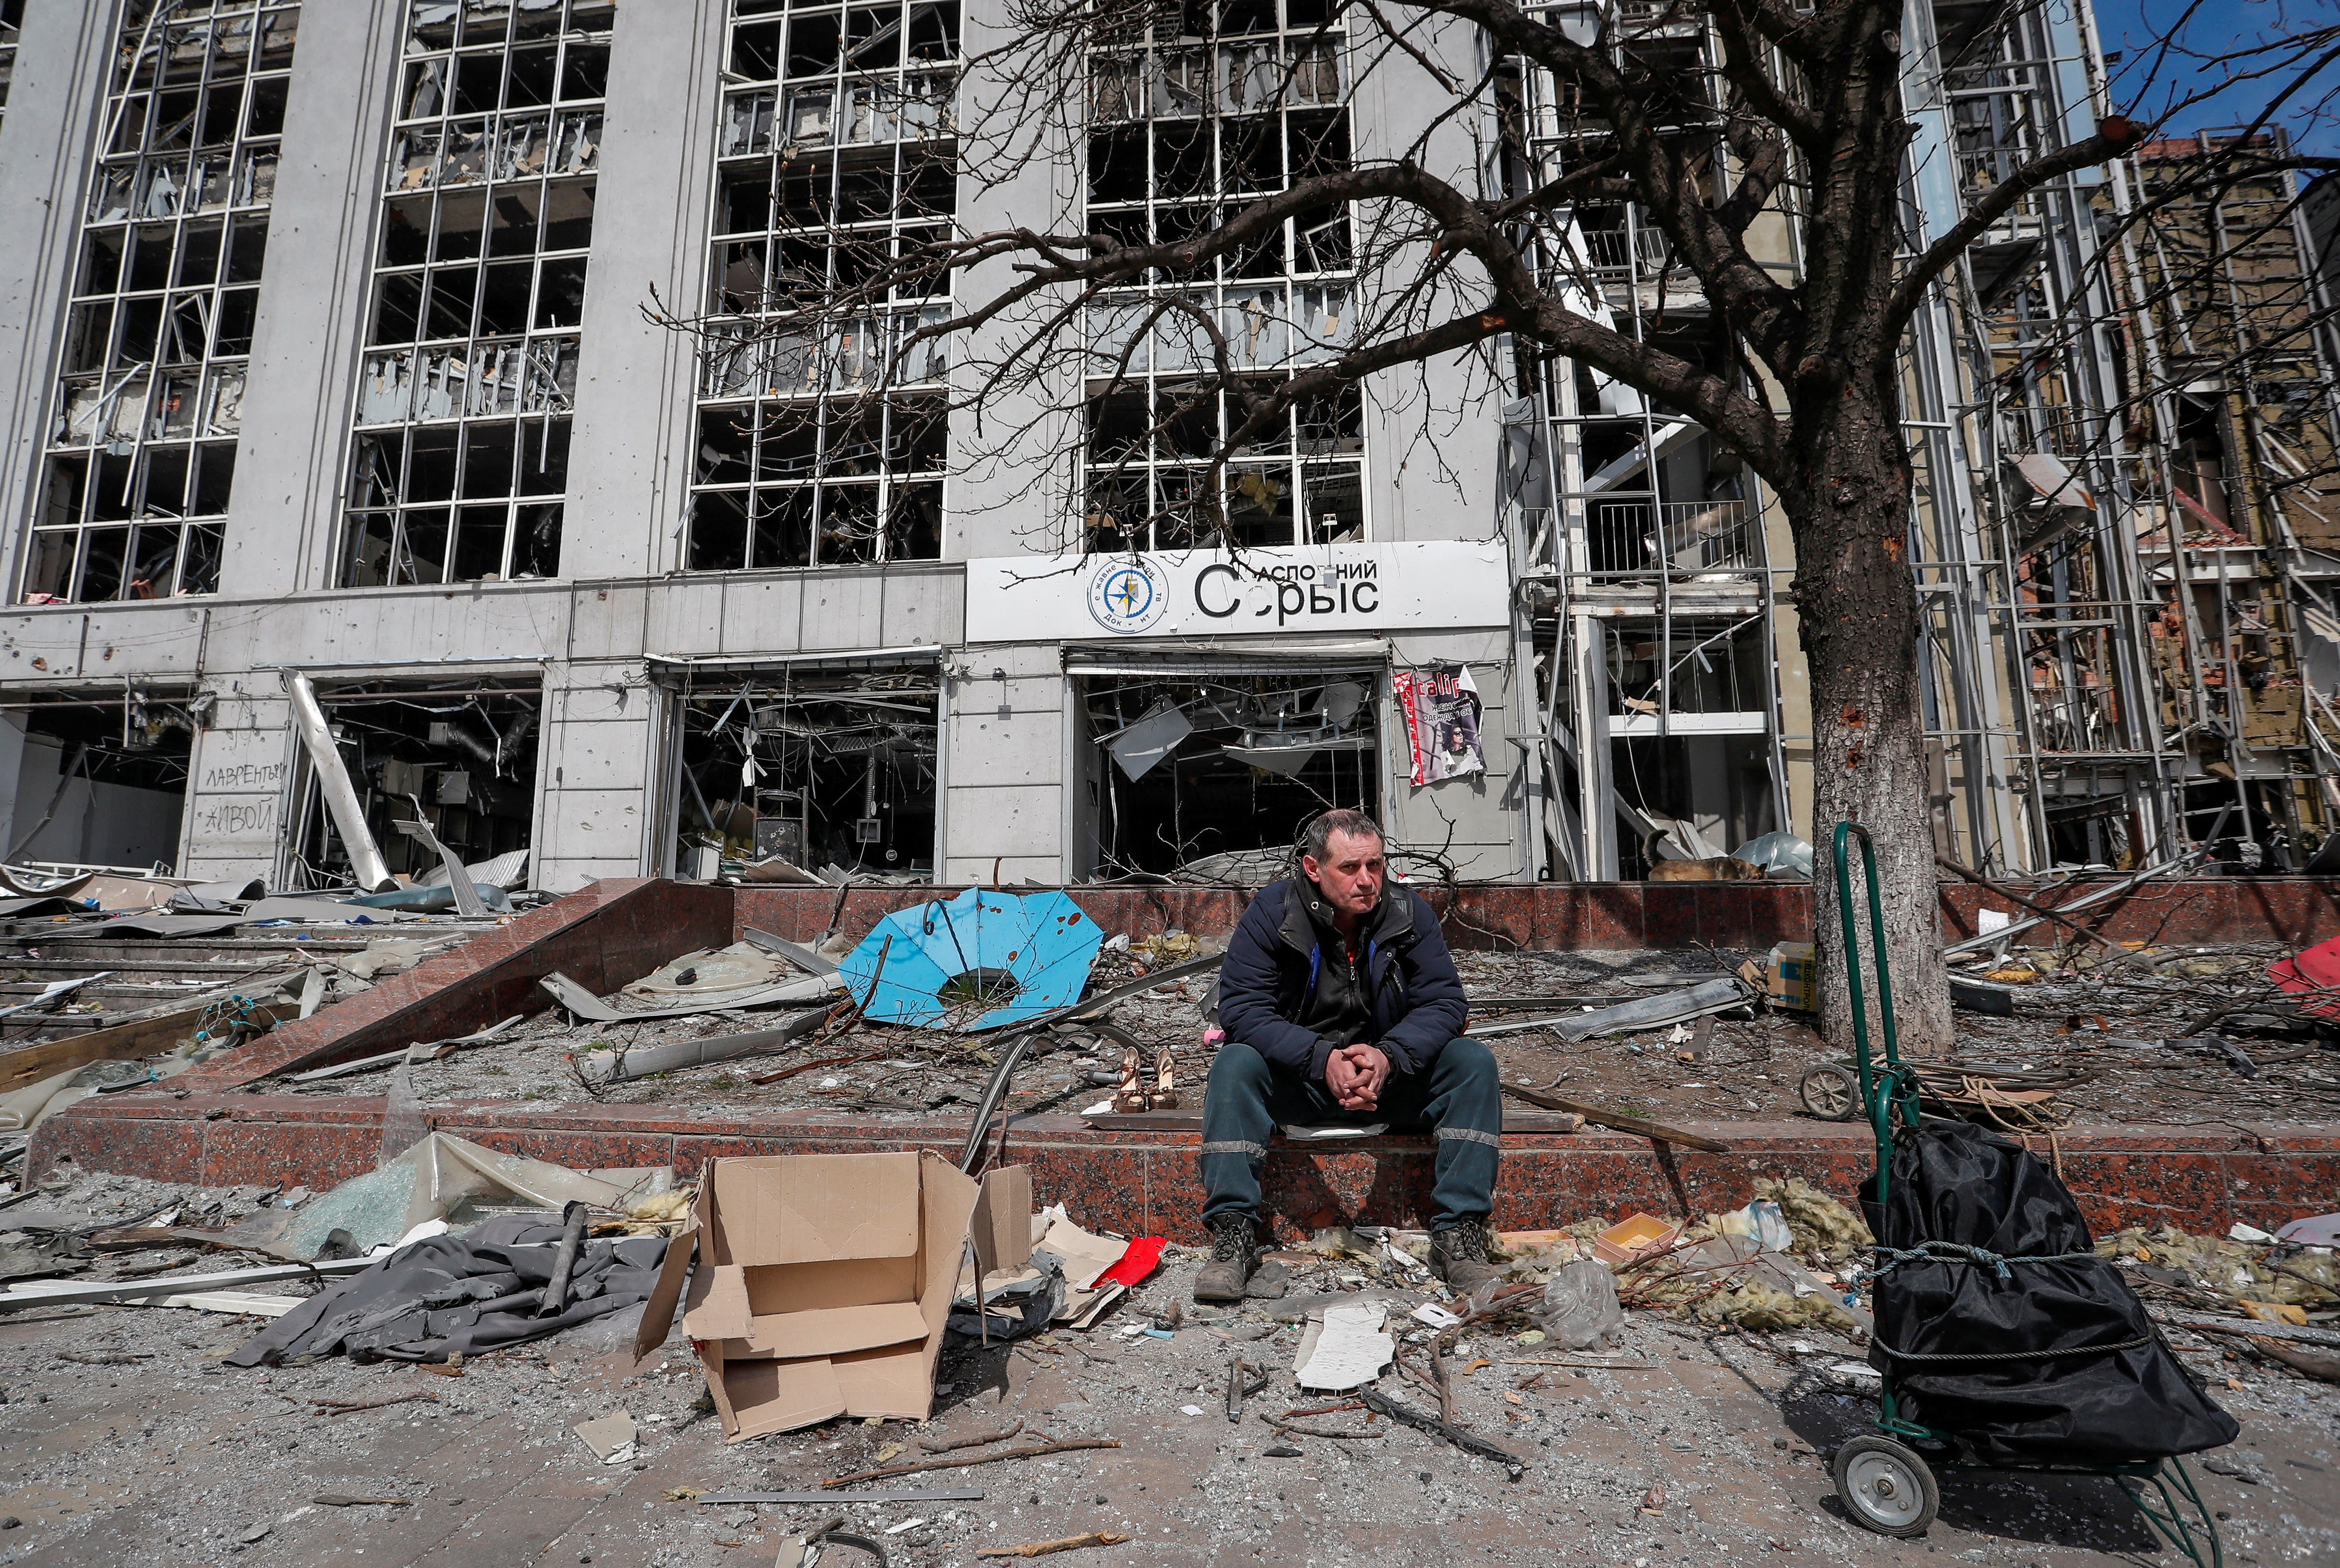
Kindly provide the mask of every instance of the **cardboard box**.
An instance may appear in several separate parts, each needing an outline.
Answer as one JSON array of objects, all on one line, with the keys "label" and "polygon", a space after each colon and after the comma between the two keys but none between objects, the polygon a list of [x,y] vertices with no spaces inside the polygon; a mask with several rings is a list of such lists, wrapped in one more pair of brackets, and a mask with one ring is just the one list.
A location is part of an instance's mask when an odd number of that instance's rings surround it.
[{"label": "cardboard box", "polygon": [[999,1262],[1001,1237],[1019,1236],[1028,1255],[1029,1173],[1019,1166],[991,1173],[981,1186],[931,1152],[716,1159],[706,1164],[689,1222],[671,1245],[636,1338],[638,1358],[663,1343],[679,1305],[729,1442],[793,1429],[840,1415],[923,1420],[931,1413],[934,1372],[961,1265],[971,1245]]},{"label": "cardboard box", "polygon": [[1594,1237],[1592,1251],[1597,1259],[1612,1268],[1671,1245],[1681,1236],[1681,1225],[1639,1211]]},{"label": "cardboard box", "polygon": [[1766,969],[1766,990],[1773,1007],[1808,1012],[1816,1009],[1816,948],[1811,942],[1777,944],[1769,953]]}]

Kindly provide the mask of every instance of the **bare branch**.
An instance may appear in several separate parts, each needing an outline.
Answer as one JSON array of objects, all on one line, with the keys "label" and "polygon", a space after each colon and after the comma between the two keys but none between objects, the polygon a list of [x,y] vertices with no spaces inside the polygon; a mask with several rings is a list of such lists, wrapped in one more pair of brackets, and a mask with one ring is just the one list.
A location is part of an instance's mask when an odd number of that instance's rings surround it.
[{"label": "bare branch", "polygon": [[1888,303],[1881,326],[1889,337],[1899,337],[1930,283],[2026,195],[2061,175],[2100,164],[2134,148],[2146,138],[2142,129],[2117,115],[2102,122],[2096,134],[2026,164],[1970,207],[1967,214],[1904,269],[1902,280]]}]

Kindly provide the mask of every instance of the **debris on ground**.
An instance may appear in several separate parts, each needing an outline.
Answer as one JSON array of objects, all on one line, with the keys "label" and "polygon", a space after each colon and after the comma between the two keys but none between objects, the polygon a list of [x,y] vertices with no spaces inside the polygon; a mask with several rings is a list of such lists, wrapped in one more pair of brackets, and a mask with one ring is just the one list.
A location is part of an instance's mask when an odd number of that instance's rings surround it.
[{"label": "debris on ground", "polygon": [[2330,1247],[2275,1239],[2259,1244],[2195,1235],[2167,1226],[2127,1228],[2096,1241],[2096,1253],[2124,1266],[2134,1286],[2150,1301],[2157,1295],[2174,1304],[2222,1310],[2232,1305],[2250,1315],[2254,1305],[2328,1314],[2340,1308],[2340,1259]]},{"label": "debris on ground", "polygon": [[[584,1017],[554,1007],[522,1022],[488,1050],[461,1050],[411,1069],[428,1102],[654,1105],[679,1115],[719,1116],[810,1109],[907,1119],[972,1114],[984,1104],[1006,1050],[1018,1057],[987,1117],[1106,1113],[1126,1054],[1150,1064],[1174,1054],[1184,1109],[1148,1116],[1195,1118],[1213,1053],[1207,972],[1168,976],[1130,959],[1139,945],[1097,951],[1077,1018],[1049,1023],[1021,1041],[849,1016],[770,1045],[771,1071],[759,1062],[649,1056],[648,1052],[780,1027],[791,1016],[721,1007],[679,1017],[635,1009],[623,990],[591,1002],[613,1017]],[[2029,1131],[2060,1121],[2277,1124],[2325,1119],[2340,1103],[2340,1024],[2303,1015],[2265,973],[2280,950],[2264,944],[2207,950],[2136,948],[2143,961],[2104,967],[2099,948],[2018,949],[2040,976],[2004,1017],[1962,1013],[1957,1054],[1927,1062],[1942,1111]],[[1552,1001],[1621,1002],[1722,978],[1747,956],[1718,953],[1710,968],[1684,970],[1682,955],[1641,952],[1464,953],[1454,955],[1478,1016],[1500,1021],[1473,1028],[1496,1055],[1509,1098],[1607,1128],[1708,1152],[1729,1149],[1729,1122],[1859,1114],[1852,1067],[1828,1051],[1806,1016],[1749,995],[1755,1010],[1712,1014],[1700,1060],[1686,1061],[1668,1044],[1672,1024],[1571,1042],[1558,1032]],[[362,1075],[298,1085],[305,1095],[379,1094]],[[1815,1075],[1835,1086],[1834,1108],[1820,1113],[1799,1086]],[[859,992],[821,994],[770,1006],[827,1009]],[[822,978],[793,968],[778,989]],[[622,1058],[633,1067],[621,1075],[599,1071]]]},{"label": "debris on ground", "polygon": [[980,1550],[975,1554],[979,1558],[1030,1558],[1085,1548],[1124,1543],[1131,1538],[1126,1535],[1100,1531],[1047,1541],[1026,1543],[1013,1546]]},{"label": "debris on ground", "polygon": [[[707,1162],[690,1220],[678,1236],[636,1342],[642,1354],[665,1340],[695,1251],[685,1329],[699,1349],[710,1394],[729,1441],[785,1432],[835,1417],[925,1420],[932,1405],[934,1375],[962,1257],[976,1247],[975,1236],[1022,1235],[1014,1266],[1021,1269],[1030,1249],[1029,1183],[1021,1171],[991,1173],[981,1186],[929,1152],[717,1159]],[[1013,1190],[1023,1200],[1004,1211],[999,1195]]]},{"label": "debris on ground", "polygon": [[621,1411],[591,1420],[576,1424],[571,1429],[603,1463],[615,1463],[632,1454],[637,1431],[636,1424],[630,1414]]},{"label": "debris on ground", "polygon": [[1614,1277],[1608,1267],[1594,1258],[1579,1258],[1552,1271],[1545,1285],[1541,1305],[1531,1312],[1543,1342],[1564,1350],[1583,1350],[1615,1338],[1624,1321]]},{"label": "debris on ground", "polygon": [[236,1234],[238,1243],[284,1257],[314,1258],[334,1231],[346,1231],[350,1244],[361,1254],[417,1236],[418,1227],[436,1223],[457,1229],[517,1206],[558,1213],[570,1202],[581,1202],[609,1216],[642,1221],[673,1213],[671,1166],[579,1172],[545,1161],[498,1152],[451,1134],[433,1131],[378,1169],[342,1183],[292,1210],[279,1209],[251,1219]]},{"label": "debris on ground", "polygon": [[463,1236],[428,1236],[372,1261],[366,1269],[302,1304],[223,1359],[233,1366],[259,1366],[344,1353],[370,1360],[440,1361],[540,1339],[649,1299],[669,1244],[662,1236],[623,1236],[588,1243],[565,1276],[566,1299],[557,1311],[542,1316],[566,1227],[525,1214],[490,1218]]},{"label": "debris on ground", "polygon": [[[1417,1266],[1426,1237],[1352,1217],[1318,1226],[1317,1249],[1278,1251],[1292,1285],[1285,1300],[1233,1303],[1220,1310],[1183,1304],[1205,1253],[1168,1246],[1086,1332],[1065,1320],[1008,1343],[945,1345],[924,1422],[841,1415],[760,1439],[727,1444],[698,1355],[679,1332],[642,1339],[639,1303],[567,1332],[465,1355],[457,1379],[346,1356],[246,1369],[214,1358],[244,1335],[233,1319],[109,1305],[0,1316],[0,1439],[43,1471],[11,1495],[9,1540],[79,1560],[214,1553],[264,1519],[288,1560],[362,1546],[370,1562],[471,1534],[515,1553],[561,1561],[734,1563],[832,1529],[884,1543],[896,1561],[968,1562],[1084,1534],[1274,1558],[1297,1529],[1362,1556],[1393,1530],[1433,1527],[1451,1542],[1485,1536],[1490,1563],[1790,1560],[1770,1543],[1839,1557],[1857,1542],[1864,1563],[1917,1563],[1849,1526],[1817,1503],[1834,1444],[1868,1429],[1877,1381],[1861,1364],[1866,1345],[1839,1324],[1766,1330],[1673,1303],[1636,1304],[1637,1282],[1684,1253],[1758,1246],[1760,1266],[1790,1261],[1818,1276],[1849,1228],[1810,1187],[1751,1184],[1682,1226],[1681,1251],[1607,1273],[1590,1240],[1622,1216],[1499,1236],[1506,1279],[1482,1295],[1455,1300]],[[2306,1328],[2247,1316],[2235,1301],[2205,1293],[2198,1309],[2156,1285],[2138,1287],[2168,1317],[2216,1317],[2218,1328],[2163,1328],[2246,1422],[2248,1447],[2229,1452],[2251,1479],[2212,1471],[2205,1493],[2232,1515],[2228,1557],[2246,1543],[2260,1561],[2315,1560],[2340,1504],[2315,1465],[2340,1414],[2340,1389],[2297,1370],[2268,1349],[2339,1359]],[[180,1226],[223,1227],[293,1195],[253,1189],[204,1190],[82,1173],[43,1203],[94,1237],[176,1210]],[[2018,1480],[1999,1505],[1947,1517],[1913,1550],[1995,1549],[1983,1533],[2017,1530],[2056,1561],[2107,1561],[2099,1504]],[[1345,1298],[1370,1300],[1397,1355],[1355,1391],[1305,1393],[1291,1370],[1301,1322]],[[1539,1318],[1549,1284],[1572,1268],[1601,1270],[1624,1295],[1612,1336],[1568,1350]],[[1018,1216],[1086,1272],[1120,1245],[1061,1207]],[[2323,1255],[2273,1243],[2172,1237],[2188,1269]],[[44,1447],[44,1432],[153,1431],[127,1447]],[[501,1512],[515,1494],[547,1522],[522,1553]],[[572,1430],[622,1413],[633,1426],[633,1455]],[[1766,1216],[1750,1203],[1778,1204],[1792,1243],[1788,1253],[1762,1248]],[[92,1251],[92,1271],[158,1253]],[[1232,1365],[1240,1363],[1239,1420],[1226,1420]],[[253,1410],[282,1409],[253,1442]],[[1001,1261],[1004,1211],[984,1244]],[[2134,1283],[2147,1265],[2131,1256],[2116,1264]]]},{"label": "debris on ground", "polygon": [[1378,1376],[1394,1355],[1394,1342],[1385,1329],[1386,1313],[1381,1303],[1359,1300],[1332,1304],[1311,1314],[1294,1358],[1294,1373],[1300,1387],[1316,1390],[1348,1390]]}]

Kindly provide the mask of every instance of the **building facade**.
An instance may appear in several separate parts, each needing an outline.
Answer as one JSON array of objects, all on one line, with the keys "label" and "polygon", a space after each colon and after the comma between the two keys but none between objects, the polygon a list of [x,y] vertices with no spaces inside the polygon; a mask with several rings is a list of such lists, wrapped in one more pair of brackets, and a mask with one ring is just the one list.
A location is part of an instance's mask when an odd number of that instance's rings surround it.
[{"label": "building facade", "polygon": [[[1377,811],[1423,875],[1601,880],[1810,823],[1807,738],[1786,527],[1757,482],[1700,430],[1585,373],[1487,377],[1442,360],[1293,411],[1216,481],[1246,570],[1196,546],[1197,491],[1234,412],[1181,392],[1197,342],[1160,330],[1159,287],[1132,288],[1095,332],[1130,372],[1029,407],[968,398],[970,364],[917,330],[948,313],[951,295],[895,290],[817,343],[785,332],[790,299],[854,284],[934,233],[1076,213],[1091,231],[1160,239],[1314,169],[1422,142],[1464,180],[1500,184],[1597,152],[1533,72],[1449,33],[1457,77],[1493,70],[1502,87],[1482,126],[1451,125],[1396,74],[1350,75],[1370,42],[1315,0],[1247,0],[1163,21],[1093,70],[1086,139],[1005,181],[968,174],[966,61],[1002,25],[982,0],[106,1],[5,6],[0,48],[0,858],[325,885],[352,858],[294,725],[295,680],[311,683],[371,831],[394,871],[425,868],[393,823],[420,815],[468,862],[528,850],[534,886],[768,862],[949,881],[1259,880],[1306,817],[1334,803]],[[1915,517],[1945,848],[2001,869],[2133,858],[2185,835],[2188,752],[2145,722],[2155,590],[2127,502],[2102,507],[2042,566],[2020,459],[2058,449],[2006,408],[1989,357],[2028,313],[2112,329],[2113,306],[2081,231],[2102,177],[2059,183],[1992,236],[1917,323],[1909,422],[1924,479]],[[2010,23],[1945,3],[1913,21],[1911,100],[1925,124],[1912,203],[1938,229],[2004,160],[2092,122],[2098,64],[2083,14]],[[1186,280],[1248,374],[1273,380],[1340,343],[1362,313],[1350,216],[1324,213],[1205,280]],[[1695,338],[1703,307],[1631,210],[1583,212],[1553,277],[1613,323]],[[2105,407],[2118,372],[2104,340],[2059,338],[2051,402]],[[1085,420],[1074,462],[1017,458],[997,430]],[[1714,40],[1630,0],[1621,17],[1696,68]],[[2038,716],[2077,702],[2097,719],[2054,729]]]}]

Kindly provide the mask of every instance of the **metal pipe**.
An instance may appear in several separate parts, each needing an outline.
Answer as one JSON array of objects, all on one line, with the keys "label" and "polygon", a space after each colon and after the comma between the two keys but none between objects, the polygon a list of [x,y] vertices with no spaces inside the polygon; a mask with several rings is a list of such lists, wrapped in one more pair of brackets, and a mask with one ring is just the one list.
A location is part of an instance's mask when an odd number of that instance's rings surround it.
[{"label": "metal pipe", "polygon": [[[2166,862],[2145,868],[2057,907],[2056,920],[2069,924],[2066,917],[2124,894],[2148,881],[2175,873],[2206,854],[2235,807],[2223,808],[2209,834],[2203,841]],[[2048,921],[2049,917],[2035,916],[1993,931],[1943,947],[1945,957],[1991,946]]]},{"label": "metal pipe", "polygon": [[350,854],[355,881],[368,892],[385,891],[397,886],[365,820],[364,812],[308,677],[297,670],[286,669],[281,672],[290,698],[297,729],[309,753],[330,815]]},{"label": "metal pipe", "polygon": [[542,1317],[555,1316],[564,1310],[570,1279],[584,1239],[589,1212],[587,1204],[573,1199],[564,1205],[562,1218],[563,1232],[554,1260],[550,1279],[543,1288],[536,1316]]}]

